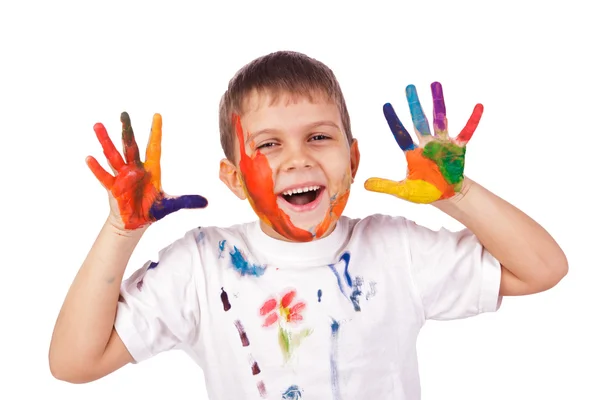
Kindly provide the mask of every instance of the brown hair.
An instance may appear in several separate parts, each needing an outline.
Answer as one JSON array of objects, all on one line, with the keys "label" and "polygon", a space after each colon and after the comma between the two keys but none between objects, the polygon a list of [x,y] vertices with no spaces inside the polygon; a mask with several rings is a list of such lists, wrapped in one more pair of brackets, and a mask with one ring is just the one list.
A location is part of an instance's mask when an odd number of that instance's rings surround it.
[{"label": "brown hair", "polygon": [[246,96],[254,91],[263,92],[268,91],[273,97],[274,102],[281,93],[307,97],[312,101],[312,95],[316,93],[324,94],[337,105],[341,116],[343,128],[349,142],[352,143],[352,137],[349,114],[346,105],[340,86],[332,70],[321,62],[304,54],[290,51],[278,51],[255,59],[240,69],[230,81],[227,90],[222,96],[219,108],[219,124],[221,145],[226,156],[230,161],[234,161],[235,137],[232,119],[232,113],[243,114],[243,107]]}]

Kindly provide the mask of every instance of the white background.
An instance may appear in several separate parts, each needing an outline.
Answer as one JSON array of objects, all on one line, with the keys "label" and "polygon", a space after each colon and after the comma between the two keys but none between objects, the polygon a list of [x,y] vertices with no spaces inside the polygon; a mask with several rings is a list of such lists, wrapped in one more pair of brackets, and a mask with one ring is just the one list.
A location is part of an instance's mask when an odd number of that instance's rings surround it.
[{"label": "white background", "polygon": [[3,1],[0,10],[0,167],[1,179],[0,399],[117,399],[150,398],[206,399],[203,372],[181,353],[166,353],[88,385],[71,385],[51,377],[46,356],[55,319],[70,284],[109,211],[104,190],[85,165],[84,158],[91,153],[106,165],[92,127],[102,121],[115,141],[120,144],[120,112],[129,111],[140,146],[144,150],[154,112],[163,115],[163,187],[168,194],[204,194],[210,201],[208,210],[182,211],[159,222],[148,231],[133,256],[127,275],[189,229],[199,225],[227,225],[253,219],[250,206],[234,197],[218,179],[218,162],[222,156],[218,134],[218,102],[231,76],[245,63],[268,52],[284,49],[299,50],[325,62],[335,71],[345,93],[362,154],[361,166],[346,213],[354,218],[376,212],[400,214],[427,226],[459,229],[460,225],[432,207],[413,205],[390,196],[366,192],[361,185],[370,175],[403,179],[406,165],[380,111],[383,103],[391,101],[407,127],[412,125],[403,89],[415,83],[426,110],[431,111],[429,83],[440,80],[444,87],[450,130],[457,135],[477,102],[485,104],[483,119],[467,151],[466,174],[528,213],[550,231],[567,253],[571,273],[554,289],[534,296],[505,299],[500,312],[454,322],[427,323],[419,339],[423,399],[600,399],[598,360],[600,356],[598,232],[598,138],[599,80],[597,12],[593,1],[518,1],[493,2],[429,1],[360,2],[357,6],[349,2],[273,1],[216,2],[201,6],[199,2],[130,2]]}]

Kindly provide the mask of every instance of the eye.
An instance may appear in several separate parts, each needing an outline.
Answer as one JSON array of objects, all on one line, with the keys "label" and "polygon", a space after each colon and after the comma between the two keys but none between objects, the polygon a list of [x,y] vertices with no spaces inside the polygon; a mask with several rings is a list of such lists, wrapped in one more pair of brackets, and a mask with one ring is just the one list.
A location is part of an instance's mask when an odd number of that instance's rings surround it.
[{"label": "eye", "polygon": [[266,142],[256,147],[256,149],[257,149],[269,148],[274,146],[277,144],[274,142]]},{"label": "eye", "polygon": [[309,139],[312,140],[316,140],[318,141],[325,140],[329,139],[329,136],[322,134],[316,134]]}]

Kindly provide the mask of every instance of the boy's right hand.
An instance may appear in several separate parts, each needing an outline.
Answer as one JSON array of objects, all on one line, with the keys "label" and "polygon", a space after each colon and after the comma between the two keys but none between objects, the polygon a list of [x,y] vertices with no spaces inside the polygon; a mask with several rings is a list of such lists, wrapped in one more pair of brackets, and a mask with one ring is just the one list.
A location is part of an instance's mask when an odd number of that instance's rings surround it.
[{"label": "boy's right hand", "polygon": [[162,190],[160,165],[162,126],[162,119],[160,114],[154,114],[151,132],[144,162],[140,160],[139,150],[134,136],[129,116],[125,111],[121,114],[124,161],[109,137],[105,127],[100,123],[94,124],[94,130],[102,146],[105,155],[114,173],[114,176],[107,172],[94,157],[88,156],[85,161],[96,177],[109,192],[110,206],[109,222],[117,229],[128,231],[146,227],[167,215],[182,209],[205,208],[208,203],[205,197],[198,195],[188,195],[172,197],[166,195]]}]

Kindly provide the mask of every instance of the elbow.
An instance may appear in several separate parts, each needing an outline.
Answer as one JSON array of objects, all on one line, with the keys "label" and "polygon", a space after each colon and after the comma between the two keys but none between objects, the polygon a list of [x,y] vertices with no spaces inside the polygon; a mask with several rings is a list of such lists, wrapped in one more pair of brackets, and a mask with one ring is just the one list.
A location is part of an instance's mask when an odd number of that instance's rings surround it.
[{"label": "elbow", "polygon": [[545,267],[539,270],[544,271],[539,278],[539,291],[544,291],[552,288],[556,286],[567,275],[569,268],[568,261],[565,255],[561,252],[560,256],[556,257],[552,260],[545,262]]},{"label": "elbow", "polygon": [[89,374],[85,373],[87,369],[81,366],[77,366],[63,359],[58,359],[55,357],[49,356],[49,367],[51,375],[56,379],[67,383],[78,384],[89,383],[94,379],[89,379]]},{"label": "elbow", "polygon": [[567,259],[563,252],[562,255],[557,261],[556,260],[552,268],[555,281],[554,285],[558,284],[567,274],[569,270],[568,260]]}]

